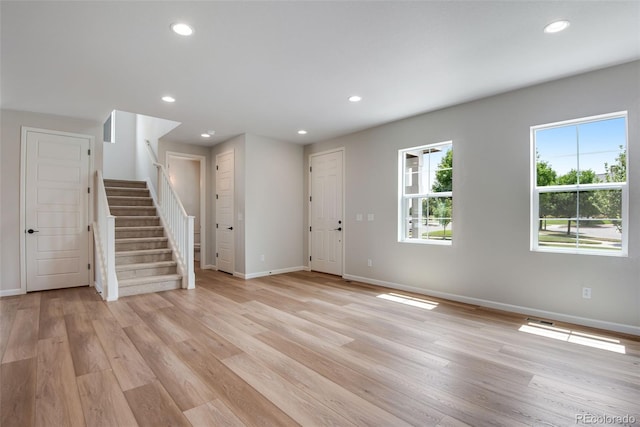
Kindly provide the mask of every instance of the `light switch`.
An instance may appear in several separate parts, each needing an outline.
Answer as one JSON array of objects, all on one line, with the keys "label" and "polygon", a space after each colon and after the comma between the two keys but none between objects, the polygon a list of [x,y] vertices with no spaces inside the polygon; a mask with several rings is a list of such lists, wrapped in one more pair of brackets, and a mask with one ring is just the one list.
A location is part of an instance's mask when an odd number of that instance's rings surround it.
[{"label": "light switch", "polygon": [[363,219],[363,215],[361,214],[357,214],[356,217],[356,221],[362,221]]},{"label": "light switch", "polygon": [[367,217],[368,221],[374,221],[374,215],[373,213],[369,213],[368,215],[367,213]]}]

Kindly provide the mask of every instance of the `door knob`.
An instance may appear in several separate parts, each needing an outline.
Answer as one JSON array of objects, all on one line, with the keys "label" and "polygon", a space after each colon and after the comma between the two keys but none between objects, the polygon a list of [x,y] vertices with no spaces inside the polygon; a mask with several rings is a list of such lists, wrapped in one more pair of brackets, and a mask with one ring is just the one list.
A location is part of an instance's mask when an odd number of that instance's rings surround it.
[{"label": "door knob", "polygon": [[232,225],[231,227],[228,227],[227,230],[233,230],[233,229]]},{"label": "door knob", "polygon": [[343,228],[339,227],[335,229],[333,230],[335,231],[341,231],[342,229]]},{"label": "door knob", "polygon": [[39,232],[39,230],[28,229],[27,232],[29,234],[31,234]]}]

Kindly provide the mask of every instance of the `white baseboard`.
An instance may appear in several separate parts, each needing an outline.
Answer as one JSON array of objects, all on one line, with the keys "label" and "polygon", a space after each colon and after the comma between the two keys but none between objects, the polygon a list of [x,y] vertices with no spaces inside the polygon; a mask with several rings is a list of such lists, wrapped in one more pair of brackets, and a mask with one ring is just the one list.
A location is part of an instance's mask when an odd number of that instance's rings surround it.
[{"label": "white baseboard", "polygon": [[407,291],[454,301],[476,305],[510,312],[539,317],[601,329],[619,332],[632,335],[640,336],[640,327],[636,326],[587,318],[548,311],[527,307],[503,303],[482,299],[464,296],[399,284],[397,283],[346,274],[341,277],[347,280],[351,280],[395,289]]},{"label": "white baseboard", "polygon": [[303,266],[299,266],[293,267],[286,268],[267,271],[253,273],[245,274],[238,273],[234,273],[235,276],[240,277],[246,280],[255,278],[268,276],[273,275],[299,271],[302,271],[306,268]]},{"label": "white baseboard", "polygon": [[217,267],[215,265],[207,264],[206,265],[202,265],[200,268],[204,270],[212,270],[217,271]]},{"label": "white baseboard", "polygon": [[25,291],[24,291],[20,288],[16,289],[6,290],[0,290],[0,297],[14,296],[18,295],[22,295],[26,293]]}]

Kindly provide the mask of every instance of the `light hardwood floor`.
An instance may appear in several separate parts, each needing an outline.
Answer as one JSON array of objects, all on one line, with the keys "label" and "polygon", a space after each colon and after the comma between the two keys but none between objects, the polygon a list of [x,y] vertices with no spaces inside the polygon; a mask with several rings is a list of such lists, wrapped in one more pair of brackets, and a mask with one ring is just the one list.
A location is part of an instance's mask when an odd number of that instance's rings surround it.
[{"label": "light hardwood floor", "polygon": [[[563,426],[586,424],[587,416],[632,417],[640,424],[640,338],[564,324],[553,325],[563,331],[533,324],[528,327],[530,332],[553,334],[564,341],[520,331],[527,317],[347,281],[323,274],[302,272],[245,281],[217,272],[197,271],[197,288],[122,298],[114,303],[103,303],[91,287],[52,291],[0,299],[1,426],[229,426],[252,425],[277,426],[301,425],[414,426],[554,425]],[[624,350],[624,354],[565,341],[570,340]],[[383,295],[398,300],[393,294],[410,297],[396,301],[377,297]]]}]

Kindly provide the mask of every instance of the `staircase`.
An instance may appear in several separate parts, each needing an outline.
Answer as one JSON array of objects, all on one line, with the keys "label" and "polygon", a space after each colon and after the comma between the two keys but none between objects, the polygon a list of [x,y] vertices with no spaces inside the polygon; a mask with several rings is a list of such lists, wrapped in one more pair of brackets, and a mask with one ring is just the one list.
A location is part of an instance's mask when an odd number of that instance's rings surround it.
[{"label": "staircase", "polygon": [[155,207],[145,181],[130,181],[105,179],[104,183],[111,216],[115,216],[115,264],[119,287],[118,291],[119,297],[181,288],[182,277],[177,272],[177,265]]}]

